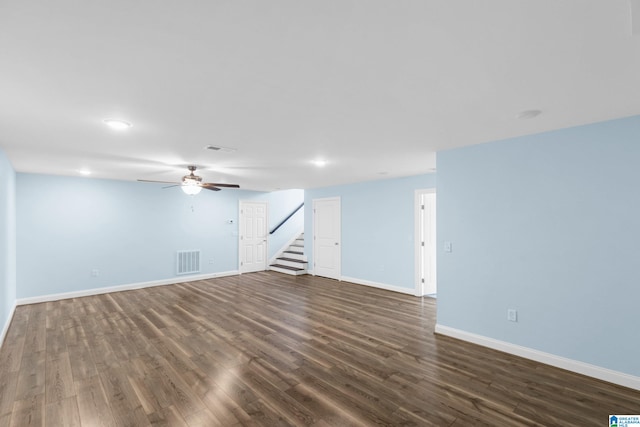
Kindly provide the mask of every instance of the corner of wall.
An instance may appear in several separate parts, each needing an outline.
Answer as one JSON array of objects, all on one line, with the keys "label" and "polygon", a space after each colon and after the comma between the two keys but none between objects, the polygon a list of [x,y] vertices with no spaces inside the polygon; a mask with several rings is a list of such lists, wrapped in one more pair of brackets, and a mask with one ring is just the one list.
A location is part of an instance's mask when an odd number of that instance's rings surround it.
[{"label": "corner of wall", "polygon": [[11,308],[9,311],[7,318],[3,327],[1,331],[0,332],[0,349],[4,343],[4,341],[8,332],[9,326],[10,326],[14,316],[16,307],[16,301],[14,300]]},{"label": "corner of wall", "polygon": [[16,174],[9,160],[1,149],[0,151],[0,205],[0,269],[4,274],[0,279],[0,328],[0,347],[4,341],[16,307]]}]

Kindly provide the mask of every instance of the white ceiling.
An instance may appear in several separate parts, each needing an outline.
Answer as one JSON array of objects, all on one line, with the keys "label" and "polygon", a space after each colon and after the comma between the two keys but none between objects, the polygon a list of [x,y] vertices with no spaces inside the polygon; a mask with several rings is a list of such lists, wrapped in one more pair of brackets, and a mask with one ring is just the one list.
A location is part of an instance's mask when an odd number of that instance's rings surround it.
[{"label": "white ceiling", "polygon": [[[439,150],[610,119],[640,114],[640,36],[631,36],[631,18],[628,0],[394,0],[188,0],[0,0],[0,145],[18,172],[73,175],[85,167],[97,178],[177,180],[186,172],[186,164],[198,164],[205,181],[237,183],[247,189],[306,188],[425,173],[435,168],[435,152]],[[134,124],[127,132],[114,132],[101,122],[106,118],[122,118]],[[544,113],[533,120],[518,120],[517,113],[538,108]],[[203,150],[209,144],[237,149],[230,154]],[[309,162],[320,157],[329,161],[325,168],[317,168]]]}]

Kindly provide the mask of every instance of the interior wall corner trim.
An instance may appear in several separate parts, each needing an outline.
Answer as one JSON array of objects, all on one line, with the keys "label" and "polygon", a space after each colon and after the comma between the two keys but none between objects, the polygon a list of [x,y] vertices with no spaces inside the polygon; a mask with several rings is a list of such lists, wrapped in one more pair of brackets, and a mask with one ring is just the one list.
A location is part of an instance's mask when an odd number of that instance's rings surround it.
[{"label": "interior wall corner trim", "polygon": [[415,288],[407,288],[375,282],[346,276],[341,276],[341,281],[349,282],[355,284],[368,286],[386,290],[407,294],[415,296]]},{"label": "interior wall corner trim", "polygon": [[115,286],[98,288],[79,291],[46,295],[33,297],[21,298],[16,301],[16,305],[24,305],[61,300],[80,297],[98,295],[107,293],[125,291],[157,286],[162,286],[201,280],[237,275],[240,273],[237,269],[232,271],[220,272],[216,273],[176,277],[174,278],[152,281],[135,283]]},{"label": "interior wall corner trim", "polygon": [[17,305],[17,304],[14,300],[14,303],[7,317],[6,322],[1,332],[0,333],[0,348],[3,348],[2,347],[10,325],[11,325],[15,312]]},{"label": "interior wall corner trim", "polygon": [[435,333],[465,341],[482,346],[514,355],[590,377],[633,389],[640,390],[640,377],[574,360],[522,346],[453,328],[436,323],[435,329]]}]

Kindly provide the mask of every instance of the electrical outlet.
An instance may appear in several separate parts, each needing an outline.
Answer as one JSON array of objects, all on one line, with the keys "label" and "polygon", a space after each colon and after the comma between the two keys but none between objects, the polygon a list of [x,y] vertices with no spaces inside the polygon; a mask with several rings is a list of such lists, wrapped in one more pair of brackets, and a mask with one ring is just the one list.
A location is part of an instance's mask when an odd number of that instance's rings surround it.
[{"label": "electrical outlet", "polygon": [[100,273],[101,272],[97,269],[92,269],[91,272],[91,277],[98,277]]},{"label": "electrical outlet", "polygon": [[517,310],[515,309],[508,309],[507,312],[507,320],[511,321],[512,322],[517,322]]},{"label": "electrical outlet", "polygon": [[450,242],[446,241],[445,243],[444,241],[444,251],[450,253],[452,252],[452,242]]},{"label": "electrical outlet", "polygon": [[214,264],[214,259],[212,258],[210,259],[209,259],[208,263],[210,264]]}]

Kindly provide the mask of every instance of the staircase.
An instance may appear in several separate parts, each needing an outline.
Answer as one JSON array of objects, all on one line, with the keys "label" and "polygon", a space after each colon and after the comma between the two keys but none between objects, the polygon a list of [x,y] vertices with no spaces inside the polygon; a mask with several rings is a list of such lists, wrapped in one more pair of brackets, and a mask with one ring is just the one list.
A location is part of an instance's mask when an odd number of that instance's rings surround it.
[{"label": "staircase", "polygon": [[300,275],[307,274],[307,262],[306,257],[304,254],[304,233],[303,233],[276,258],[274,263],[269,266],[269,270],[291,275]]}]

